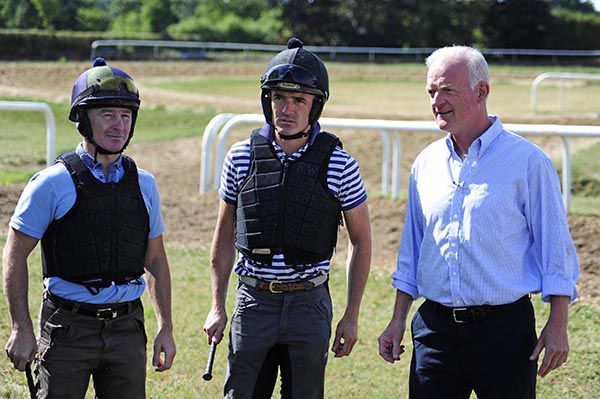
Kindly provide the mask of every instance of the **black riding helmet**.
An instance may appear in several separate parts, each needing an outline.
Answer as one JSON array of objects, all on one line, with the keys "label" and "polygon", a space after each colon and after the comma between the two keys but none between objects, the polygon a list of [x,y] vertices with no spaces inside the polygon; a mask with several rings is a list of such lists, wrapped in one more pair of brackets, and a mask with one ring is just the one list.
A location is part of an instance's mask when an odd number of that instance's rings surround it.
[{"label": "black riding helmet", "polygon": [[[132,137],[140,103],[138,90],[129,74],[117,68],[107,66],[105,58],[99,57],[93,61],[92,67],[81,74],[76,80],[73,86],[69,119],[75,122],[78,130],[89,142],[95,146],[97,152],[103,154],[116,154],[124,151]],[[86,109],[92,108],[105,107],[121,107],[129,109],[133,112],[129,137],[119,152],[111,152],[99,146],[93,139],[93,135]]]},{"label": "black riding helmet", "polygon": [[267,122],[272,125],[272,113],[270,92],[274,89],[285,91],[300,92],[312,94],[316,96],[309,115],[309,122],[311,126],[317,121],[321,114],[325,103],[329,97],[328,73],[324,64],[321,59],[311,52],[304,49],[302,41],[296,38],[291,38],[287,44],[287,49],[279,53],[268,62],[265,73],[260,80],[262,92],[261,97],[263,112]]}]

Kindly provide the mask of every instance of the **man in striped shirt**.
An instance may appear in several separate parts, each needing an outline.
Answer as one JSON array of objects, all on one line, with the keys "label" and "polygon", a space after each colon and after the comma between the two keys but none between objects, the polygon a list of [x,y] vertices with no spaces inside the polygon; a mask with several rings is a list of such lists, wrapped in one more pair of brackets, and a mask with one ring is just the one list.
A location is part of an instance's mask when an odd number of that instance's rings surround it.
[{"label": "man in striped shirt", "polygon": [[227,321],[225,306],[226,291],[237,247],[240,255],[234,269],[240,280],[235,310],[232,317],[229,363],[224,390],[225,397],[270,398],[278,365],[282,376],[282,397],[319,398],[324,397],[324,375],[331,333],[332,305],[327,283],[331,257],[335,247],[338,229],[343,215],[350,241],[348,261],[348,298],[345,313],[338,324],[331,349],[337,358],[349,355],[357,339],[359,309],[370,266],[371,244],[367,197],[357,163],[342,147],[337,137],[320,130],[318,119],[329,94],[327,70],[321,60],[305,48],[299,39],[290,39],[287,49],[276,55],[268,64],[261,81],[263,111],[267,124],[253,132],[251,138],[233,145],[225,160],[219,193],[221,199],[217,224],[212,242],[211,261],[213,302],[204,327],[209,342],[221,342]]}]

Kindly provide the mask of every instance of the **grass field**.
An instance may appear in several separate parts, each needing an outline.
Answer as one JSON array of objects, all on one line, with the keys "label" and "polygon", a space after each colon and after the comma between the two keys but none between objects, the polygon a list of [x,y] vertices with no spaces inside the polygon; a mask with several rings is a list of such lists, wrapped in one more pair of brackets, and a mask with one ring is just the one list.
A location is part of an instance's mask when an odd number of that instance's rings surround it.
[{"label": "grass field", "polygon": [[[208,254],[205,249],[168,249],[173,281],[173,305],[175,330],[178,352],[174,368],[166,373],[155,373],[149,363],[148,370],[148,397],[158,399],[212,399],[220,396],[226,367],[226,340],[218,347],[212,382],[206,382],[201,379],[208,353],[208,347],[202,326],[210,305]],[[326,386],[326,398],[384,399],[407,397],[407,381],[410,356],[405,354],[399,363],[391,365],[380,359],[377,353],[377,337],[389,322],[395,294],[389,283],[389,271],[378,270],[371,274],[361,309],[359,341],[350,357],[341,359],[330,358],[327,369]],[[595,399],[600,391],[600,378],[597,362],[600,357],[600,342],[596,338],[600,333],[600,311],[583,303],[576,303],[570,309],[570,345],[572,349],[567,365],[543,379],[539,379],[538,397],[544,399]],[[0,362],[0,398],[25,398],[27,391],[24,374],[16,372],[6,360]],[[334,302],[335,322],[339,319],[345,305],[345,273],[341,265],[334,265],[331,275],[331,289]],[[42,286],[40,279],[39,249],[30,256],[30,303],[32,318],[36,318]],[[10,332],[8,314],[5,301],[0,299],[0,341],[3,346]],[[156,330],[153,312],[146,293],[143,298],[146,308],[147,332],[150,340]],[[538,332],[546,319],[548,307],[535,296],[534,303],[537,314]],[[234,301],[235,279],[230,280],[228,314],[231,315]],[[406,336],[407,354],[412,353],[408,332]],[[0,237],[0,245],[3,245],[5,237]]]},{"label": "grass field", "polygon": [[[201,379],[209,349],[202,328],[210,303],[210,294],[207,249],[203,247],[181,248],[167,247],[173,278],[173,309],[178,353],[173,370],[158,375],[148,366],[148,398],[220,398],[226,363],[226,340],[218,347],[213,380],[207,383]],[[389,320],[395,294],[389,283],[390,270],[372,270],[361,310],[360,339],[351,357],[342,359],[331,358],[327,369],[326,398],[381,398],[406,397],[409,359],[406,355],[395,365],[386,364],[377,354],[377,337]],[[390,114],[413,114],[427,121],[431,118],[423,82],[424,65],[362,65],[336,64],[332,69],[332,101],[326,107],[356,109],[375,112],[382,109],[390,109]],[[570,315],[570,342],[572,350],[568,364],[539,382],[538,397],[542,399],[595,399],[600,397],[600,340],[600,309],[582,302],[572,305]],[[25,181],[45,164],[45,129],[42,115],[38,113],[0,111],[0,185]],[[134,142],[157,141],[168,150],[169,140],[176,137],[200,135],[206,124],[216,112],[210,108],[180,109],[142,108]],[[489,110],[506,118],[529,116],[529,79],[519,78],[522,73],[545,72],[548,68],[492,67],[499,77],[493,84]],[[587,83],[565,88],[562,111],[559,106],[560,89],[555,83],[540,87],[540,115],[583,115],[597,119],[600,108],[600,85]],[[176,80],[147,83],[148,86],[221,96],[234,96],[257,100],[257,77],[233,77],[219,79]],[[599,143],[574,153],[573,164],[577,182],[600,181]],[[0,363],[0,399],[28,397],[24,375],[13,370],[5,358]],[[57,152],[71,150],[80,138],[67,118],[68,103],[50,103],[57,119]],[[36,319],[42,285],[40,277],[40,256],[38,247],[30,257],[30,306],[32,318]],[[331,286],[337,323],[345,304],[345,278],[342,265],[334,265],[331,275]],[[572,209],[574,213],[600,214],[600,200],[592,184],[589,189],[595,196],[577,196],[573,198]],[[4,345],[10,332],[8,313],[4,299],[0,297],[0,345]],[[153,312],[145,293],[147,330],[150,340],[156,329]],[[547,315],[548,307],[535,296],[534,301],[540,330]],[[227,312],[231,315],[236,282],[231,280]],[[414,73],[415,77],[393,77],[393,72],[400,67]],[[577,69],[577,72],[599,73],[600,69]],[[5,235],[3,226],[0,231],[0,246],[4,245]],[[406,342],[410,354],[410,340],[407,333]]]}]

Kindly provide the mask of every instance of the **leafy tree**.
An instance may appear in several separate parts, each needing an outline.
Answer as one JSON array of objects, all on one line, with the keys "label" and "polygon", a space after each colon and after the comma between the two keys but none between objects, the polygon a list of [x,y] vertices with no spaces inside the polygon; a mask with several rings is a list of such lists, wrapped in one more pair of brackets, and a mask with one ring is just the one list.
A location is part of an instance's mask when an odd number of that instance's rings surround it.
[{"label": "leafy tree", "polygon": [[557,8],[551,12],[558,20],[558,30],[556,36],[556,48],[567,49],[594,49],[598,48],[598,37],[600,37],[600,13],[585,13],[573,11],[561,8]]},{"label": "leafy tree", "polygon": [[139,13],[141,12],[142,4],[142,0],[111,0],[108,4],[107,8],[107,12],[111,21],[124,16],[127,14],[132,12]]},{"label": "leafy tree", "polygon": [[544,0],[494,0],[485,17],[482,25],[482,29],[487,47],[496,48],[553,48],[552,40],[556,27],[556,21],[550,12],[550,5]]},{"label": "leafy tree", "polygon": [[103,9],[99,7],[91,7],[89,8],[85,7],[77,9],[77,26],[78,30],[87,31],[102,31],[107,30],[109,26],[109,22],[108,13]]},{"label": "leafy tree", "polygon": [[3,0],[0,4],[0,26],[7,28],[15,28],[19,29],[34,28],[42,28],[41,20],[36,9],[33,5],[30,0]]},{"label": "leafy tree", "polygon": [[563,8],[567,10],[576,11],[586,13],[596,13],[593,3],[589,0],[549,0],[553,8]]},{"label": "leafy tree", "polygon": [[345,45],[351,40],[353,30],[360,28],[358,21],[355,18],[355,26],[352,26],[353,9],[353,5],[346,1],[340,0],[285,0],[281,2],[283,20],[286,26],[291,30],[293,35],[299,37],[308,45]]},{"label": "leafy tree", "polygon": [[141,0],[113,0],[109,5],[107,11],[110,22],[110,30],[118,32],[136,32],[145,30],[141,16],[141,12],[142,4]]},{"label": "leafy tree", "polygon": [[172,11],[175,15],[178,21],[182,20],[192,15],[200,3],[200,0],[171,0],[171,7]]},{"label": "leafy tree", "polygon": [[169,0],[145,0],[142,5],[141,12],[141,18],[145,25],[148,31],[160,33],[161,32],[165,32],[168,26],[177,22],[177,18],[171,10],[171,5]]},{"label": "leafy tree", "polygon": [[271,3],[265,0],[230,1],[203,0],[194,11],[194,15],[184,19],[178,23],[169,27],[168,32],[172,35],[192,35],[196,40],[211,41],[219,41],[269,43],[281,43],[290,33],[283,21],[280,7],[271,7]]}]

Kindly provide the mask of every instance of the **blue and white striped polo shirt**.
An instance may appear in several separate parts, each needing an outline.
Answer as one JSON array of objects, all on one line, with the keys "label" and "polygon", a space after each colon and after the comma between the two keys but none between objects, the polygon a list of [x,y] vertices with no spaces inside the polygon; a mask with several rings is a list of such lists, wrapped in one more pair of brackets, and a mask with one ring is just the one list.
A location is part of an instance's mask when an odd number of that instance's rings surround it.
[{"label": "blue and white striped polo shirt", "polygon": [[[339,201],[343,211],[349,210],[366,201],[367,197],[357,161],[340,147],[336,147],[330,159],[327,174],[327,183],[330,190]],[[240,254],[240,257],[235,267],[235,273],[254,277],[266,280],[295,281],[312,278],[320,274],[328,273],[330,265],[329,259],[313,264],[300,273],[291,266],[286,264],[283,254],[275,254],[270,264],[256,264],[251,260]],[[250,138],[234,144],[229,151],[224,162],[219,191],[219,195],[225,202],[236,205],[238,192],[248,172],[250,164]],[[261,130],[261,134],[272,140],[276,153],[281,160],[293,161],[299,158],[314,141],[316,136],[320,131],[320,126],[317,124],[311,133],[308,143],[293,154],[289,156],[275,143],[271,126],[266,123]]]}]

